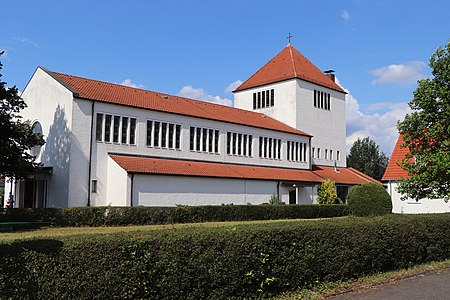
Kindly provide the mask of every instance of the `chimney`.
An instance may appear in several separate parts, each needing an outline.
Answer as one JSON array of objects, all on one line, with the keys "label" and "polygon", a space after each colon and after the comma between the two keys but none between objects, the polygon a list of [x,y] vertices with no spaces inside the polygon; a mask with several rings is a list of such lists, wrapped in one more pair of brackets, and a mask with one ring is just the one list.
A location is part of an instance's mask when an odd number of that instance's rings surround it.
[{"label": "chimney", "polygon": [[324,71],[325,75],[330,78],[334,83],[335,81],[335,76],[334,72],[336,71],[333,70],[328,70]]}]

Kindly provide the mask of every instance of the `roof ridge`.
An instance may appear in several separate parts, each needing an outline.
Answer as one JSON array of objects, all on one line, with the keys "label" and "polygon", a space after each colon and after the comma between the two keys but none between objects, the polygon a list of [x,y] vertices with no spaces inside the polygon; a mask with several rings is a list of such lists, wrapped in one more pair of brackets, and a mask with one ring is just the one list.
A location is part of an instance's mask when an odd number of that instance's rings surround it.
[{"label": "roof ridge", "polygon": [[292,51],[293,47],[289,44],[288,46],[289,48],[291,59],[292,66],[293,68],[294,75],[297,79],[298,75],[297,77],[297,72],[295,64],[295,62]]}]

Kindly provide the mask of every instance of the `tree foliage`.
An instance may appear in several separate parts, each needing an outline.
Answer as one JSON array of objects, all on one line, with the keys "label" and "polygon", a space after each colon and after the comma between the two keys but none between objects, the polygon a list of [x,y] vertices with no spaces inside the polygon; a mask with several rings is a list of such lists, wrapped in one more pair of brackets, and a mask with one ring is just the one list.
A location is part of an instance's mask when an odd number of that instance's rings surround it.
[{"label": "tree foliage", "polygon": [[318,190],[318,200],[319,204],[336,204],[337,202],[337,194],[335,188],[335,183],[333,180],[329,179],[325,179],[323,183],[321,185]]},{"label": "tree foliage", "polygon": [[372,140],[368,137],[360,139],[354,142],[350,150],[350,153],[347,157],[347,166],[352,167],[377,180],[381,180],[387,166],[389,160],[385,154],[379,150],[379,146]]},{"label": "tree foliage", "polygon": [[[15,86],[7,88],[6,83],[0,80],[0,174],[10,177],[21,178],[25,178],[34,172],[39,165],[35,162],[35,158],[27,151],[33,147],[45,144],[44,143],[42,136],[32,132],[30,121],[21,121],[20,111],[26,107],[25,103],[18,94],[18,90]],[[0,71],[3,65],[0,62]],[[0,52],[0,57],[3,53],[4,52]],[[0,77],[3,75],[0,72]]]},{"label": "tree foliage", "polygon": [[399,132],[403,135],[404,142],[403,147],[407,147],[410,152],[400,165],[409,173],[409,177],[401,182],[399,191],[412,199],[431,198],[440,198],[449,199],[450,195],[450,42],[444,47],[439,47],[429,60],[429,65],[432,71],[432,77],[420,80],[409,105],[413,112],[407,115],[404,120],[398,123]]}]

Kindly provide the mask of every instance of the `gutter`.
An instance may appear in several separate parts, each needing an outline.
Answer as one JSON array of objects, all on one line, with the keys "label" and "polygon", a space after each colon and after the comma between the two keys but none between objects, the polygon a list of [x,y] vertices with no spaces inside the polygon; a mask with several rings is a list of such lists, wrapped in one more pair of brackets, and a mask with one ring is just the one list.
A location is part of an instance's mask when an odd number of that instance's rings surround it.
[{"label": "gutter", "polygon": [[88,190],[87,205],[88,207],[91,206],[91,191],[92,187],[91,184],[92,174],[91,176],[92,168],[92,162],[93,146],[92,148],[93,142],[93,131],[94,119],[95,101],[92,101],[91,117],[91,121],[90,132],[91,130],[90,137],[90,148],[88,164],[88,187],[87,192]]},{"label": "gutter", "polygon": [[131,174],[131,184],[130,199],[130,206],[133,207],[133,197],[134,195],[133,196],[134,192],[133,194],[134,186],[134,175],[136,174],[132,173]]}]

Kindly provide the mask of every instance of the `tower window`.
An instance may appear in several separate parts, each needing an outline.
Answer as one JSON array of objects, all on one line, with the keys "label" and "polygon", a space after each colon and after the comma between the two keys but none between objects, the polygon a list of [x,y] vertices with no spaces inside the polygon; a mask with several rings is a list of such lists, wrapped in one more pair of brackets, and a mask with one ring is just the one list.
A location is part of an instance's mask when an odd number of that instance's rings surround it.
[{"label": "tower window", "polygon": [[269,107],[273,107],[274,105],[274,89],[269,89],[271,90],[266,90],[258,92],[254,92],[253,95],[253,110],[257,109]]}]

